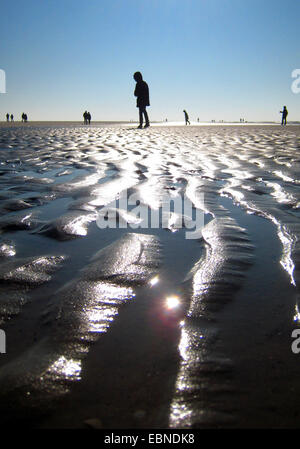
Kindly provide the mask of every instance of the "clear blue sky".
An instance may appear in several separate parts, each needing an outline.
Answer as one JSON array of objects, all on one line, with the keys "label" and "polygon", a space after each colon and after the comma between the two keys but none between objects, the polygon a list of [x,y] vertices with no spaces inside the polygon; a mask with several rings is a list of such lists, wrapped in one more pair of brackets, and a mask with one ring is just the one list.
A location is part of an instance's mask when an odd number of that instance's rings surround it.
[{"label": "clear blue sky", "polygon": [[5,112],[12,112],[18,120],[22,111],[28,112],[29,120],[81,120],[83,111],[89,109],[94,120],[123,120],[138,119],[133,94],[135,83],[132,76],[135,71],[141,71],[150,88],[150,118],[154,120],[183,120],[182,110],[186,108],[192,120],[238,120],[242,117],[248,120],[280,120],[279,111],[286,103],[290,120],[300,120],[300,95],[293,94],[291,72],[300,67],[300,0],[49,0],[0,0],[0,68],[6,71],[7,94],[0,94],[0,120],[4,120]]}]

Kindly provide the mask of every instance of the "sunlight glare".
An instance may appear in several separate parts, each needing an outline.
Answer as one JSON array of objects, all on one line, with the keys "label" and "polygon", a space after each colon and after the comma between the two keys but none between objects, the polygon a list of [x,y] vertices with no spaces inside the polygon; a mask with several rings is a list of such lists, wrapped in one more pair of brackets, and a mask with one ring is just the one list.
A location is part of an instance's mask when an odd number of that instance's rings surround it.
[{"label": "sunlight glare", "polygon": [[175,309],[180,305],[180,301],[178,297],[176,296],[170,296],[166,298],[166,307],[170,310]]}]

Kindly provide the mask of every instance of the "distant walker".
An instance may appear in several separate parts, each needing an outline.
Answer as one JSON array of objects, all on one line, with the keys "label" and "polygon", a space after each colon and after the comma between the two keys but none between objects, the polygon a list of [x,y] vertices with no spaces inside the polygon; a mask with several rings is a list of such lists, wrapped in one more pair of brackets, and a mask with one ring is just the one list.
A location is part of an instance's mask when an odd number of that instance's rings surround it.
[{"label": "distant walker", "polygon": [[187,110],[183,110],[185,118],[185,122],[186,126],[188,123],[190,125],[189,117],[187,112],[185,111]]},{"label": "distant walker", "polygon": [[282,120],[281,125],[284,126],[287,124],[287,118],[288,112],[286,106],[284,106],[282,111],[279,112],[282,114]]},{"label": "distant walker", "polygon": [[22,113],[22,122],[25,122],[26,123],[28,119],[28,118],[26,113]]},{"label": "distant walker", "polygon": [[89,112],[85,111],[83,114],[84,122],[85,126],[87,124],[90,124],[91,116]]}]

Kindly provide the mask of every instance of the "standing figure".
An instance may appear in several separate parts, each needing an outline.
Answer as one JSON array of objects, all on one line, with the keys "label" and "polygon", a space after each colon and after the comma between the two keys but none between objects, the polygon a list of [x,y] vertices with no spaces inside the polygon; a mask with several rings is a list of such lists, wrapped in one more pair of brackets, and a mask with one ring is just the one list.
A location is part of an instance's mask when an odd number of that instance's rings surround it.
[{"label": "standing figure", "polygon": [[87,114],[88,114],[86,110],[83,114],[84,122],[84,124],[87,124],[88,118],[87,119]]},{"label": "standing figure", "polygon": [[14,117],[12,113],[10,116],[10,120],[13,122],[14,121]]},{"label": "standing figure", "polygon": [[185,122],[186,126],[188,124],[190,124],[188,113],[184,110],[183,110],[185,118]]},{"label": "standing figure", "polygon": [[7,113],[6,116],[7,121],[9,121],[9,113]]},{"label": "standing figure", "polygon": [[279,112],[282,114],[282,120],[281,125],[284,125],[282,126],[286,125],[287,121],[286,119],[287,119],[288,112],[286,106],[284,106],[282,111]]},{"label": "standing figure", "polygon": [[147,106],[150,106],[149,95],[149,89],[147,83],[143,80],[142,75],[140,72],[136,72],[133,76],[134,80],[136,81],[136,85],[135,89],[134,94],[137,98],[137,106],[139,109],[139,124],[138,128],[141,129],[143,126],[143,115],[145,119],[145,124],[144,128],[146,128],[150,126],[148,115],[146,109]]},{"label": "standing figure", "polygon": [[89,125],[91,121],[91,116],[90,112],[87,112],[87,119]]}]

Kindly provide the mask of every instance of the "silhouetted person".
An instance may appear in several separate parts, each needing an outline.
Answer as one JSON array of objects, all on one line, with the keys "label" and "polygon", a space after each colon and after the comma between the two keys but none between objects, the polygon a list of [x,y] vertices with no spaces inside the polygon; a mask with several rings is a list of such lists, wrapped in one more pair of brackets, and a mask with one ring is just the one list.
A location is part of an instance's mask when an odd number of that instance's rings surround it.
[{"label": "silhouetted person", "polygon": [[87,114],[88,116],[88,112],[86,110],[83,114],[84,122],[84,124],[87,124],[88,120],[88,118],[86,117],[88,117]]},{"label": "silhouetted person", "polygon": [[27,122],[28,118],[26,112],[24,115],[24,119],[25,123]]},{"label": "silhouetted person", "polygon": [[134,94],[137,98],[137,106],[139,109],[139,124],[138,128],[141,129],[143,126],[143,116],[145,119],[145,124],[144,128],[149,127],[150,125],[148,115],[146,109],[147,106],[150,106],[149,95],[149,89],[147,83],[143,80],[142,75],[140,72],[136,72],[133,76],[134,80],[136,81],[136,85],[135,89]]},{"label": "silhouetted person", "polygon": [[7,121],[9,121],[9,113],[7,113],[6,116]]},{"label": "silhouetted person", "polygon": [[14,117],[12,113],[10,116],[10,120],[13,122],[14,121]]},{"label": "silhouetted person", "polygon": [[186,126],[188,124],[190,124],[188,113],[184,110],[183,110],[185,117],[185,122]]},{"label": "silhouetted person", "polygon": [[91,121],[91,116],[90,112],[87,112],[87,119],[89,125]]},{"label": "silhouetted person", "polygon": [[282,120],[281,125],[286,125],[287,121],[287,117],[288,113],[286,106],[284,106],[282,111],[279,112],[282,114]]}]

